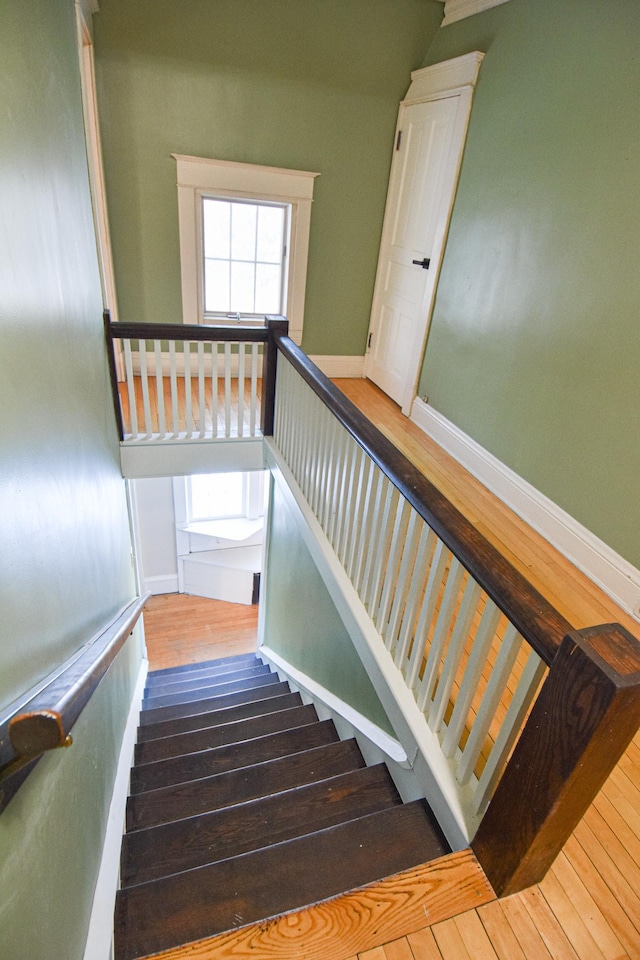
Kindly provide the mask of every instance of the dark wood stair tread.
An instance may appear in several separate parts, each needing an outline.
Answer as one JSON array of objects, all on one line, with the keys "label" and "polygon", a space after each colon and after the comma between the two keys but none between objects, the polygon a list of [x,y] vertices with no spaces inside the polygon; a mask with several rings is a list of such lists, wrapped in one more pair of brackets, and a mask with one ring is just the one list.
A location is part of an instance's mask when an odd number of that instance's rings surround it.
[{"label": "dark wood stair tread", "polygon": [[[185,689],[172,692],[162,692],[157,695],[153,694],[145,696],[142,703],[142,710],[154,709],[162,706],[191,701],[222,694],[227,691],[239,690],[243,684],[250,686],[251,682],[274,675],[268,666],[261,665],[244,670],[238,671],[229,674],[225,674],[218,678],[205,679],[187,684]],[[164,686],[161,691],[167,691]]]},{"label": "dark wood stair tread", "polygon": [[314,706],[309,704],[272,712],[255,717],[233,721],[144,742],[137,744],[135,750],[135,765],[144,764],[189,754],[247,740],[310,723],[316,722],[318,718]]},{"label": "dark wood stair tread", "polygon": [[239,803],[326,778],[351,770],[364,767],[364,760],[355,740],[336,741],[310,749],[239,768],[220,774],[149,791],[127,798],[127,830],[136,830],[218,809],[235,803]]},{"label": "dark wood stair tread", "polygon": [[174,679],[164,683],[154,683],[145,687],[144,696],[145,700],[172,694],[191,691],[191,690],[229,682],[246,677],[270,673],[272,672],[269,666],[258,661],[256,663],[229,667],[220,671],[189,674],[179,679]]},{"label": "dark wood stair tread", "polygon": [[227,707],[273,696],[278,696],[291,692],[288,684],[279,680],[277,674],[270,674],[263,677],[259,683],[253,681],[250,686],[240,684],[239,689],[215,696],[205,696],[199,700],[189,701],[145,710],[140,715],[140,725],[145,726],[149,724],[200,714]]},{"label": "dark wood stair tread", "polygon": [[121,862],[121,883],[123,887],[155,879],[251,851],[400,804],[401,800],[386,767],[380,765],[362,768],[327,779],[229,807],[203,815],[131,833],[124,837]]},{"label": "dark wood stair tread", "polygon": [[237,743],[135,767],[132,772],[130,793],[133,794],[176,783],[221,773],[234,768],[293,753],[339,739],[332,721],[321,721]]},{"label": "dark wood stair tread", "polygon": [[138,732],[138,743],[176,735],[217,725],[255,717],[301,705],[302,701],[299,693],[286,693],[280,696],[254,700],[225,708],[197,714],[186,717],[158,722],[139,727]]},{"label": "dark wood stair tread", "polygon": [[449,852],[438,831],[433,829],[431,813],[424,801],[414,801],[263,849],[122,890],[118,894],[115,919],[116,960],[132,960],[309,905],[411,868]]},{"label": "dark wood stair tread", "polygon": [[197,661],[190,663],[149,671],[147,681],[163,677],[190,671],[197,669],[204,669],[214,666],[223,666],[230,663],[241,663],[258,659],[255,653],[248,653],[244,654],[238,654],[223,658],[218,658],[205,661]]}]

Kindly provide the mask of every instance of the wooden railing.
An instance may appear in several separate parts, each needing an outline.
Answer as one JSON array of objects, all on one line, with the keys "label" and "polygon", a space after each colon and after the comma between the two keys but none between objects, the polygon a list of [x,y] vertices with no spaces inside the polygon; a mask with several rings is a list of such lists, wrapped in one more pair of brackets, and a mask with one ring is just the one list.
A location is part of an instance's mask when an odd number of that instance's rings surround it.
[{"label": "wooden railing", "polygon": [[72,742],[71,731],[75,723],[111,664],[131,633],[147,600],[149,595],[136,599],[102,630],[85,644],[67,662],[10,706],[0,718],[0,811],[6,806],[42,754],[51,749],[70,746]]},{"label": "wooden railing", "polygon": [[640,643],[617,624],[576,631],[558,612],[335,387],[281,330],[275,336],[279,351],[273,443],[290,483],[296,484],[348,578],[388,655],[389,669],[402,677],[406,693],[422,715],[428,764],[439,773],[441,789],[458,811],[463,828],[498,895],[506,895],[540,880],[640,725]]},{"label": "wooden railing", "polygon": [[[128,443],[139,443],[260,437],[264,412],[273,408],[272,400],[265,401],[265,393],[274,384],[262,371],[273,365],[273,356],[269,356],[271,326],[219,326],[172,324],[113,323],[105,313],[105,325],[117,424],[121,441]],[[116,372],[116,351],[120,351],[125,380],[119,384]]]}]

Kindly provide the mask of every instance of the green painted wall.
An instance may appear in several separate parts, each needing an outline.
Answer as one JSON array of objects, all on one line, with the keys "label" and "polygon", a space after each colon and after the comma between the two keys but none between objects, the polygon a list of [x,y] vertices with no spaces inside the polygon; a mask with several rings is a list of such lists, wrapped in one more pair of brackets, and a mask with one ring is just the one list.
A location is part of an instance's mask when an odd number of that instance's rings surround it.
[{"label": "green painted wall", "polygon": [[295,518],[277,485],[273,482],[269,518],[269,547],[262,603],[264,608],[265,642],[295,667],[302,671],[392,735],[393,730],[389,721],[315,564],[302,538]]},{"label": "green painted wall", "polygon": [[595,0],[514,0],[441,30],[424,63],[433,63],[477,49],[485,51],[419,391],[438,410],[640,568],[640,271],[638,267],[638,224],[640,220],[640,112],[638,108],[640,7],[636,0],[616,0],[605,5]]},{"label": "green painted wall", "polygon": [[181,319],[176,173],[171,152],[317,171],[312,218],[304,342],[307,353],[363,355],[365,345],[398,102],[408,88],[410,71],[418,66],[442,18],[442,4],[430,0],[253,0],[101,0],[95,31],[101,124],[120,313],[126,319],[173,321]]},{"label": "green painted wall", "polygon": [[[2,147],[0,186],[0,541],[0,710],[59,664],[133,596],[128,524],[102,339],[101,298],[85,154],[73,0],[0,0],[0,140]],[[45,758],[0,817],[0,950],[3,960],[73,960],[82,956],[121,733],[141,657],[139,643],[130,641],[74,730],[75,745]]]}]

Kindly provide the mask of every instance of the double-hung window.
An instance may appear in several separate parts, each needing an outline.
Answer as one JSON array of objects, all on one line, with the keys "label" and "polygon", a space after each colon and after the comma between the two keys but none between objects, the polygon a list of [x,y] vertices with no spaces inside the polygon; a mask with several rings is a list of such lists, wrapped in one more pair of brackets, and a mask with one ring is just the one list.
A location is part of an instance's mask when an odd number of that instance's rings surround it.
[{"label": "double-hung window", "polygon": [[300,343],[302,336],[311,206],[315,173],[209,159],[174,155],[177,165],[183,316],[184,323],[229,323],[229,319],[247,323],[262,323],[266,314],[287,315],[292,338]]}]

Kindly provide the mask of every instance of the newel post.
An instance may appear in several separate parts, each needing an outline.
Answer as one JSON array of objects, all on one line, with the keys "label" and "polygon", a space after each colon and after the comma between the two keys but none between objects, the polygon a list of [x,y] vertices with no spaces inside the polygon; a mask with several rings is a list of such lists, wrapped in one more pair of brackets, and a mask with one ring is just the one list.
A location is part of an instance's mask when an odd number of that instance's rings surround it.
[{"label": "newel post", "polygon": [[261,429],[263,436],[273,436],[275,397],[277,361],[277,341],[276,336],[288,336],[288,320],[281,316],[268,316],[265,318],[268,334],[263,361],[261,411]]},{"label": "newel post", "polygon": [[118,387],[118,382],[113,338],[111,328],[111,320],[109,310],[103,310],[103,319],[108,363],[115,417],[120,441],[124,440],[124,426],[122,416]]},{"label": "newel post", "polygon": [[498,896],[506,896],[540,881],[609,775],[640,726],[640,643],[618,623],[571,632],[562,641],[539,695],[471,846]]}]

